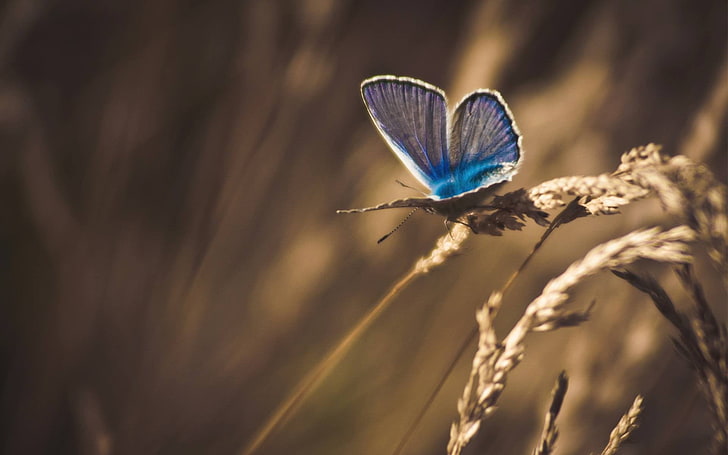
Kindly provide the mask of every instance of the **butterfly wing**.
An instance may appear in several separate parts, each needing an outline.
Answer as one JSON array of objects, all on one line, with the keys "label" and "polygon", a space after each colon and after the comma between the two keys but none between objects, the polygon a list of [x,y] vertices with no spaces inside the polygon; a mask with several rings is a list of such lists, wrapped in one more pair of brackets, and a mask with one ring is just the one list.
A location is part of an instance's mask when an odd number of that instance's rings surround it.
[{"label": "butterfly wing", "polygon": [[364,81],[361,87],[362,97],[374,124],[396,155],[416,178],[429,189],[450,173],[450,164],[447,152],[447,110],[445,94],[440,89],[417,79],[389,76],[378,76]]},{"label": "butterfly wing", "polygon": [[457,107],[453,115],[450,137],[450,160],[452,177],[433,189],[433,194],[441,198],[448,198],[508,180],[516,173],[521,153],[521,136],[510,111],[498,92],[487,90],[479,90],[468,95]]}]

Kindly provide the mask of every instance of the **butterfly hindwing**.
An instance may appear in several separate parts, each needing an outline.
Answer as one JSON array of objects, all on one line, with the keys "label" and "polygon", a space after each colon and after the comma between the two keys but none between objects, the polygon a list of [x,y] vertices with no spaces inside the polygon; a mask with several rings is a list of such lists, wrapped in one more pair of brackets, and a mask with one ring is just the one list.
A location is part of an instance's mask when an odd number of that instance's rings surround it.
[{"label": "butterfly hindwing", "polygon": [[479,90],[468,95],[455,109],[450,132],[449,157],[451,168],[451,178],[432,188],[434,195],[444,198],[451,197],[510,179],[515,174],[520,157],[520,135],[508,107],[497,92],[488,90]]},{"label": "butterfly hindwing", "polygon": [[440,181],[450,173],[450,164],[447,151],[447,109],[445,94],[436,87],[418,80],[391,76],[377,76],[363,82],[361,88],[363,100],[375,125],[397,156],[420,182],[431,189],[436,182]]}]

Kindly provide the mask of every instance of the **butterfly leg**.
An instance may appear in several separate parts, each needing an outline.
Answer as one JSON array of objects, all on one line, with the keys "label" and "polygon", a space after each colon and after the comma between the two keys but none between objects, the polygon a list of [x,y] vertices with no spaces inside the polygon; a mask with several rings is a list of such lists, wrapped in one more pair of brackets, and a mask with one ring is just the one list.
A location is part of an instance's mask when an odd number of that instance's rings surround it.
[{"label": "butterfly leg", "polygon": [[448,222],[450,222],[460,224],[465,226],[469,228],[473,233],[477,233],[473,226],[468,222],[466,221],[462,221],[462,220],[458,218],[453,218],[455,219],[446,219],[446,226]]},{"label": "butterfly leg", "polygon": [[452,222],[454,222],[454,220],[451,220],[447,218],[444,221],[445,226],[452,241],[453,238],[449,223]]}]

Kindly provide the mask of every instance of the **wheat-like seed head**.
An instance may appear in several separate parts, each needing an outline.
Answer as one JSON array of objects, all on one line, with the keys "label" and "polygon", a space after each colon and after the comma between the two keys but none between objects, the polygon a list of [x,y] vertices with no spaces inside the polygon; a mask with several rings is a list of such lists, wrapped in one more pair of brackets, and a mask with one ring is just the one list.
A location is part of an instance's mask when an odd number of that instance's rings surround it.
[{"label": "wheat-like seed head", "polygon": [[414,268],[415,272],[424,274],[434,267],[441,265],[450,257],[458,252],[462,246],[465,240],[469,237],[470,231],[467,227],[461,224],[455,224],[448,233],[438,239],[435,247],[428,256],[420,259],[416,264]]},{"label": "wheat-like seed head", "polygon": [[[692,261],[687,244],[695,239],[694,231],[686,226],[679,226],[668,231],[662,231],[658,228],[639,230],[595,247],[581,260],[574,263],[562,274],[548,283],[540,295],[528,305],[523,315],[503,341],[499,343],[492,325],[492,316],[501,305],[502,293],[495,292],[476,314],[480,330],[480,336],[469,379],[458,402],[459,421],[452,424],[448,453],[452,455],[458,455],[477,432],[483,419],[494,412],[496,403],[505,386],[508,374],[522,360],[525,349],[525,337],[529,332],[539,330],[553,330],[575,323],[574,313],[565,310],[570,290],[585,278],[598,272],[628,265],[640,259],[645,259],[676,264],[683,264]],[[582,321],[587,316],[582,314]]]},{"label": "wheat-like seed head", "polygon": [[611,433],[608,443],[600,455],[615,455],[623,442],[627,440],[630,435],[638,426],[638,419],[642,411],[643,398],[637,395],[630,408],[625,415],[623,415],[618,423]]}]

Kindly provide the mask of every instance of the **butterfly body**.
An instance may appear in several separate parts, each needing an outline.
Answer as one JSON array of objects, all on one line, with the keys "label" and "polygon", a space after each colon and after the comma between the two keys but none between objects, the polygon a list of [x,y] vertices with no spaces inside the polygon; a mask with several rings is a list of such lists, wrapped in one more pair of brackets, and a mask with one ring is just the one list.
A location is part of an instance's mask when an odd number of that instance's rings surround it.
[{"label": "butterfly body", "polygon": [[339,211],[347,213],[402,207],[420,208],[454,220],[483,201],[499,184],[510,180],[517,170],[521,155],[521,138],[510,111],[498,92],[487,90],[478,90],[468,95],[457,105],[450,119],[447,114],[447,99],[442,90],[425,82],[411,78],[391,76],[377,76],[364,81],[361,86],[362,97],[373,122],[394,153],[417,179],[431,191],[428,197],[404,199],[370,208]]}]

